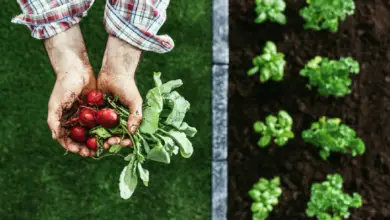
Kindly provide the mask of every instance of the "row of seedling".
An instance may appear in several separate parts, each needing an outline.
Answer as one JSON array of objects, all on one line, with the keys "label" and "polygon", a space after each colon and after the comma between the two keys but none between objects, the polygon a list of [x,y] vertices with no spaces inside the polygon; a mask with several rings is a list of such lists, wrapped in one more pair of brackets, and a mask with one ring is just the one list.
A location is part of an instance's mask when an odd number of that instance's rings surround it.
[{"label": "row of seedling", "polygon": [[[306,64],[300,72],[300,76],[308,78],[307,88],[312,89],[316,88],[320,96],[329,96],[342,97],[351,93],[350,87],[352,83],[349,74],[359,74],[359,63],[350,57],[342,58],[338,60],[331,60],[327,58],[316,56]],[[356,137],[356,132],[346,124],[342,124],[340,118],[332,118],[322,117],[316,122],[312,123],[311,127],[300,134],[304,142],[312,145],[319,149],[320,156],[324,161],[334,152],[355,156],[362,155],[365,151],[365,145],[361,138]],[[337,220],[350,217],[349,208],[357,208],[362,206],[362,197],[356,193],[352,195],[345,194],[342,189],[343,180],[340,174],[329,174],[326,181],[319,183],[314,183],[311,188],[311,196],[307,205],[306,214],[310,217],[315,217],[320,220]],[[300,14],[306,22],[303,28],[317,30],[327,30],[337,33],[339,21],[344,21],[347,15],[353,15],[355,8],[354,0],[334,0],[330,1],[316,0],[307,0],[308,6],[300,10]],[[292,130],[293,120],[287,111],[281,110],[277,116],[271,115],[267,116],[265,121],[254,122],[254,131],[261,134],[258,144],[263,149],[273,142],[279,146],[285,146],[289,140],[296,137]],[[254,220],[262,220],[267,218],[274,206],[278,204],[279,198],[282,194],[279,176],[269,180],[261,177],[248,193],[253,200],[251,208]],[[262,54],[253,59],[253,67],[248,71],[248,75],[259,74],[259,81],[264,83],[270,80],[275,81],[281,81],[284,77],[284,70],[286,63],[284,54],[277,51],[277,46],[273,42],[267,41]],[[255,22],[262,23],[267,20],[281,24],[287,24],[287,19],[284,13],[287,4],[282,0],[255,0],[257,16]]]}]

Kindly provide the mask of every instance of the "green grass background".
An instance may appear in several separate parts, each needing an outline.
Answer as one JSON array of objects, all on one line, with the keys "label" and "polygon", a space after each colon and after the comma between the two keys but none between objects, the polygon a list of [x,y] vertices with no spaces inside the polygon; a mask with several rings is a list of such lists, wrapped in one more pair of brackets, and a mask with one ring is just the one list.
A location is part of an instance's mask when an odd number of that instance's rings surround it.
[{"label": "green grass background", "polygon": [[[44,49],[42,41],[33,39],[26,27],[9,23],[11,18],[21,12],[15,0],[0,0],[0,77],[0,219],[37,219],[41,220],[72,219],[175,219],[179,220],[196,219],[210,219],[211,193],[211,122],[210,115],[211,81],[210,73],[211,59],[211,1],[205,0],[190,1],[186,0],[172,0],[168,11],[168,20],[160,32],[169,34],[175,41],[176,47],[171,53],[161,55],[146,51],[137,71],[138,85],[143,95],[152,85],[152,71],[161,71],[165,80],[180,78],[184,81],[184,86],[179,90],[191,103],[192,107],[187,117],[188,122],[198,128],[199,133],[193,140],[195,154],[189,159],[183,159],[179,156],[175,157],[170,165],[148,163],[147,167],[151,174],[150,186],[146,187],[139,185],[131,200],[122,200],[119,195],[118,177],[126,161],[113,157],[98,161],[74,155],[63,156],[65,150],[51,139],[50,132],[46,124],[47,104],[55,80],[55,76]],[[81,24],[91,61],[96,73],[99,69],[105,46],[107,35],[103,26],[103,12],[105,0],[97,1]]]}]

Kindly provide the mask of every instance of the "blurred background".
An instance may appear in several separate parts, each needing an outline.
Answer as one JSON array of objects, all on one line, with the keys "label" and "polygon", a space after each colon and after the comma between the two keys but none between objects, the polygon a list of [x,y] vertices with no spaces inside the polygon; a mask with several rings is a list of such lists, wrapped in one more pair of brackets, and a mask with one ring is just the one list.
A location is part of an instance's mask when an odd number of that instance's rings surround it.
[{"label": "blurred background", "polygon": [[[210,116],[211,92],[211,1],[203,0],[194,1],[182,0],[171,1],[167,21],[159,33],[171,35],[175,42],[175,49],[167,54],[144,53],[136,74],[139,87],[143,96],[147,90],[153,86],[152,77],[153,71],[162,71],[163,80],[182,79],[185,85],[178,90],[191,102],[191,108],[186,120],[200,131],[193,140],[195,152],[189,160],[176,156],[169,165],[150,162],[145,165],[151,173],[149,187],[139,184],[131,200],[122,200],[119,195],[118,183],[119,175],[126,163],[119,157],[107,157],[100,161],[69,154],[64,156],[65,150],[51,138],[51,133],[46,123],[48,100],[55,81],[55,76],[43,46],[43,42],[32,38],[26,26],[11,24],[10,20],[21,12],[15,0],[0,0],[0,90],[0,219],[37,219],[41,220],[86,219],[210,219],[211,195],[211,122]],[[81,26],[91,62],[95,72],[99,72],[107,37],[103,24],[103,16],[105,1],[97,1],[82,21]]]}]

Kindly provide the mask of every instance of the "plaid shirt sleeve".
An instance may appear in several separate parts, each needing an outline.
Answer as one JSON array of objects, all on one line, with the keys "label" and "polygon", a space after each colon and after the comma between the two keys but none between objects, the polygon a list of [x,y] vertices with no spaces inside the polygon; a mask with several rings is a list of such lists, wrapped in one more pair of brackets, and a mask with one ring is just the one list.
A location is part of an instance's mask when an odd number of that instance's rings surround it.
[{"label": "plaid shirt sleeve", "polygon": [[[107,0],[104,16],[104,22],[107,32],[141,49],[160,53],[164,53],[173,49],[174,43],[172,39],[166,35],[157,35],[157,32],[166,20],[166,10],[170,0]],[[31,31],[33,37],[39,39],[46,39],[66,30],[73,25],[78,23],[82,18],[87,15],[87,12],[93,4],[95,0],[17,0],[24,14],[19,15],[12,19],[12,23],[22,24],[26,25]]]},{"label": "plaid shirt sleeve", "polygon": [[168,35],[157,35],[157,32],[166,20],[166,11],[170,0],[107,0],[105,11],[104,20],[105,27],[108,33],[117,37],[141,49],[160,53],[164,53],[172,50],[174,46],[173,40]]},{"label": "plaid shirt sleeve", "polygon": [[87,15],[87,11],[93,4],[94,0],[17,0],[23,13],[24,14],[19,15],[12,19],[12,23],[22,24],[26,25],[31,31],[31,35],[35,38],[40,39],[46,39],[51,37],[70,28],[73,25],[79,23],[82,18]]}]

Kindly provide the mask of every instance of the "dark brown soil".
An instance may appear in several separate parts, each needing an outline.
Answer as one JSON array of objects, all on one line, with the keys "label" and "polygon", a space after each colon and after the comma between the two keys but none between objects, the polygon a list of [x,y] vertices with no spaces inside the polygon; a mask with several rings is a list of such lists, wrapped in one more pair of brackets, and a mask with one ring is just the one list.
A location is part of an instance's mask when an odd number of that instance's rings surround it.
[{"label": "dark brown soil", "polygon": [[[273,23],[255,24],[254,0],[230,0],[230,50],[229,123],[229,220],[251,219],[250,206],[252,202],[247,193],[259,177],[267,177],[280,176],[283,193],[278,205],[268,219],[309,219],[305,214],[306,205],[310,196],[310,187],[313,182],[324,181],[326,174],[339,172],[344,178],[344,188],[347,193],[358,192],[364,199],[363,208],[353,209],[351,219],[390,219],[390,86],[390,52],[389,48],[390,14],[390,0],[356,0],[356,12],[341,24],[337,33],[333,34],[327,31],[317,32],[303,29],[303,21],[298,13],[299,9],[305,6],[305,0],[287,0],[287,11],[288,24],[284,26]],[[310,91],[305,87],[306,79],[299,76],[299,71],[305,63],[316,55],[337,59],[343,56],[351,56],[360,62],[361,73],[353,78],[352,94],[340,99],[319,97],[315,90]],[[363,156],[354,158],[349,156],[333,154],[328,161],[323,161],[314,147],[303,143],[300,137],[303,130],[309,128],[311,123],[321,116],[339,117],[347,124],[356,130],[358,135],[365,141],[367,150]],[[274,114],[283,108],[293,115],[296,138],[283,148],[273,146],[267,149],[260,149],[256,143],[260,136],[252,131],[252,124],[257,120],[262,120],[269,114]],[[266,40],[272,40],[277,44],[278,50],[285,53],[287,63],[284,82],[260,84],[256,78],[247,77],[246,72],[251,66],[252,58],[261,53]]]}]

